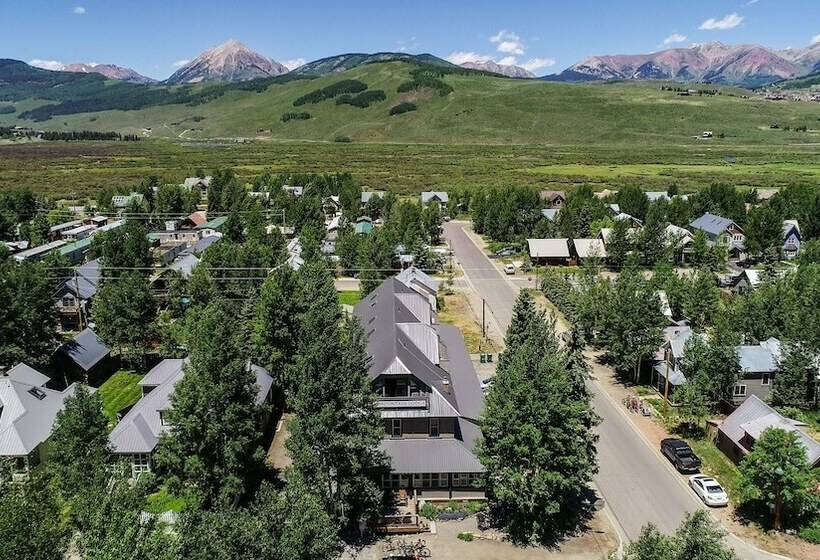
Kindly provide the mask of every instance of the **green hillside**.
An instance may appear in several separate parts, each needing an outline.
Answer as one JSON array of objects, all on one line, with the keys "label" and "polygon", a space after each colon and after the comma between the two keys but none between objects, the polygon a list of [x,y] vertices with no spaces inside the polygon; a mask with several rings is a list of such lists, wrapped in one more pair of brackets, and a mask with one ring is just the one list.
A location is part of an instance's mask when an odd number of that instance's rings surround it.
[{"label": "green hillside", "polygon": [[[53,104],[55,100],[14,100],[15,113],[0,114],[0,126],[20,125],[49,130],[92,130],[142,134],[148,128],[152,137],[189,140],[238,137],[279,140],[331,141],[343,135],[355,142],[392,143],[574,145],[593,143],[599,145],[700,145],[707,149],[729,150],[738,145],[798,145],[816,143],[820,138],[817,106],[809,103],[776,103],[753,97],[744,100],[744,90],[723,87],[722,95],[682,97],[671,91],[662,91],[659,83],[617,83],[577,85],[510,79],[476,73],[447,73],[440,79],[454,90],[446,96],[427,88],[400,93],[396,90],[420,67],[402,61],[364,65],[345,72],[313,79],[257,81],[242,85],[202,86],[179,88],[137,87],[157,98],[153,105],[132,110],[114,110],[58,115],[40,122],[18,117],[35,107]],[[336,104],[336,98],[294,107],[293,100],[345,80],[358,80],[367,85],[368,91],[383,90],[387,98],[365,108]],[[389,110],[400,102],[414,102],[418,110],[391,116]],[[282,115],[291,112],[308,112],[311,118],[282,121]],[[699,141],[692,138],[705,130],[714,131],[715,139]],[[808,132],[785,131],[785,127],[808,127]],[[128,89],[129,96],[139,100],[138,90]],[[4,86],[0,84],[0,99],[7,99]],[[777,121],[782,129],[769,129]],[[175,95],[183,102],[173,103]]]}]

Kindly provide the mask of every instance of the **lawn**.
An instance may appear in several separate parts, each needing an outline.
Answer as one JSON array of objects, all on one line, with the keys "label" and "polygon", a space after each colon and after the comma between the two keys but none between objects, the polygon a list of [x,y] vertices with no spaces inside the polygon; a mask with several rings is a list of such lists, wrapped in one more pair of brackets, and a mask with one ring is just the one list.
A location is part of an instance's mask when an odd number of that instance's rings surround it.
[{"label": "lawn", "polygon": [[440,323],[452,325],[458,327],[464,337],[468,352],[472,354],[483,352],[496,352],[500,349],[489,339],[483,339],[481,330],[480,319],[476,320],[474,311],[470,307],[465,295],[459,292],[443,295],[443,308],[438,311],[438,319]]},{"label": "lawn", "polygon": [[342,291],[338,292],[338,299],[342,305],[348,305],[353,306],[357,304],[361,299],[361,295],[360,291],[354,290],[352,291]]},{"label": "lawn", "polygon": [[105,415],[111,420],[115,422],[118,412],[132,405],[138,401],[141,395],[141,389],[137,384],[143,375],[132,371],[120,370],[115,373],[98,389],[103,402]]},{"label": "lawn", "polygon": [[170,493],[166,487],[162,486],[157,492],[150,494],[147,498],[147,505],[146,509],[149,513],[160,514],[169,511],[180,512],[185,505],[185,500]]}]

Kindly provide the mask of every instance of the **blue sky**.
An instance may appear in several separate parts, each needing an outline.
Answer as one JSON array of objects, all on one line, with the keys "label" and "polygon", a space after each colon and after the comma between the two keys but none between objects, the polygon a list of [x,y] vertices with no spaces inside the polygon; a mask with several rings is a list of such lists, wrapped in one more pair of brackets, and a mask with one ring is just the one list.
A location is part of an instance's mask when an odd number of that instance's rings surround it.
[{"label": "blue sky", "polygon": [[290,65],[344,52],[406,51],[416,53],[427,52],[456,61],[479,58],[523,65],[539,75],[556,72],[592,54],[632,54],[714,40],[730,44],[757,43],[776,48],[799,47],[820,39],[820,0],[439,0],[304,0],[293,2],[254,0],[0,0],[0,6],[5,20],[0,38],[0,56],[57,67],[62,63],[81,62],[112,63],[130,67],[154,78],[166,78],[182,62],[231,37],[270,57]]}]

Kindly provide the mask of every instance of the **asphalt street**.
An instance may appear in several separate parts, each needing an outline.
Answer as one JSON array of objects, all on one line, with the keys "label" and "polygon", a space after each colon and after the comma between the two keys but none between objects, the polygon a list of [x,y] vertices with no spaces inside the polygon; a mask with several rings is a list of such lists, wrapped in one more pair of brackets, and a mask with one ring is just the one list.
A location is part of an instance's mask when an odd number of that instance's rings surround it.
[{"label": "asphalt street", "polygon": [[[589,385],[593,395],[593,404],[602,421],[598,429],[600,440],[598,445],[599,473],[595,481],[618,525],[623,537],[629,540],[636,538],[645,524],[651,521],[663,532],[672,533],[687,513],[702,506],[679,476],[648,443],[629,419],[597,381],[591,380]],[[450,222],[445,225],[445,237],[472,286],[486,302],[489,315],[503,334],[510,323],[517,290],[502,274],[464,231],[465,222]],[[740,558],[752,560],[768,560],[782,557],[765,553],[731,535],[727,539]]]}]

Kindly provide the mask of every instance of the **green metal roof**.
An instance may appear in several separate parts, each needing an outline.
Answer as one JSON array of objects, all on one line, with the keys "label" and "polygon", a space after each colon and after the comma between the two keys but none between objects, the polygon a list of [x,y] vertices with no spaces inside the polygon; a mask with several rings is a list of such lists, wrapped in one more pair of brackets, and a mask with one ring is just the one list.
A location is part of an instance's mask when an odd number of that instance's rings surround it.
[{"label": "green metal roof", "polygon": [[63,246],[58,249],[60,255],[64,256],[78,250],[83,250],[90,246],[92,239],[91,237],[86,237],[86,238],[72,242]]},{"label": "green metal roof", "polygon": [[213,229],[218,230],[224,225],[228,218],[227,216],[221,216],[207,222],[195,228],[196,230]]},{"label": "green metal roof", "polygon": [[360,222],[355,225],[355,233],[360,234],[368,234],[372,232],[374,226],[368,222]]}]

